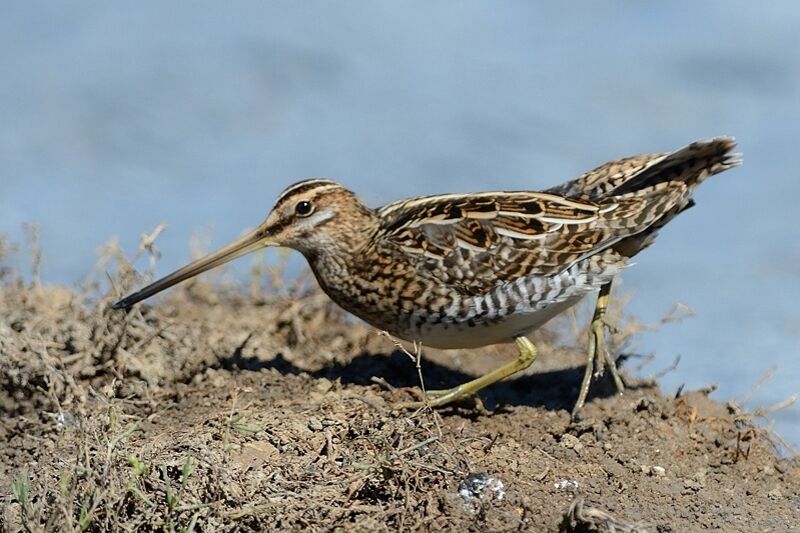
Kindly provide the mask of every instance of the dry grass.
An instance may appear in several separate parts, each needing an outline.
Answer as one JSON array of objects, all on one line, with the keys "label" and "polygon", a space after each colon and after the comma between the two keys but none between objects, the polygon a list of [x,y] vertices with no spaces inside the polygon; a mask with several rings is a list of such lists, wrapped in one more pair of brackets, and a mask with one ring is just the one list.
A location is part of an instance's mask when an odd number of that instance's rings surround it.
[{"label": "dry grass", "polygon": [[[536,339],[544,356],[528,374],[492,388],[482,395],[491,415],[469,404],[442,410],[399,411],[392,406],[409,398],[422,379],[431,387],[450,386],[513,355],[504,347],[473,353],[404,353],[383,336],[347,318],[306,278],[286,283],[279,267],[255,261],[247,287],[197,280],[171,292],[158,305],[141,305],[129,313],[110,311],[110,302],[142,280],[114,241],[103,247],[99,267],[78,290],[40,284],[35,273],[26,281],[8,267],[8,257],[20,248],[0,239],[0,437],[6,444],[0,452],[0,519],[6,531],[93,531],[434,530],[670,531],[699,526],[735,530],[754,526],[777,531],[798,523],[798,461],[778,457],[769,438],[739,410],[717,404],[700,392],[665,399],[651,383],[641,383],[621,398],[601,379],[582,424],[571,425],[567,413],[580,379],[585,321],[573,314]],[[618,306],[614,349],[621,352],[642,325],[622,317]],[[158,230],[144,237],[132,261],[154,268]],[[38,266],[42,254],[29,253]]]}]

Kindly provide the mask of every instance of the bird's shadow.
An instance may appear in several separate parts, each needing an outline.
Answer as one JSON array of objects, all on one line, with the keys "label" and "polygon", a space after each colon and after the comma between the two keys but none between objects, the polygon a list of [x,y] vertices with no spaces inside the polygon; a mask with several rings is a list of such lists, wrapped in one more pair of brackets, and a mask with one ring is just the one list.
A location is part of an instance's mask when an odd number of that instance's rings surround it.
[{"label": "bird's shadow", "polygon": [[[362,353],[345,364],[336,363],[315,371],[307,372],[287,360],[279,352],[273,359],[265,360],[256,357],[243,355],[240,347],[231,354],[219,358],[219,366],[228,370],[260,371],[266,369],[273,369],[284,375],[295,375],[306,373],[312,377],[339,380],[343,384],[374,385],[373,377],[380,377],[389,385],[396,388],[420,387],[420,380],[417,367],[407,354],[397,350],[390,353]],[[571,410],[577,396],[586,365],[513,377],[486,388],[479,393],[486,408],[493,409],[506,405],[543,407],[549,410]],[[422,375],[427,389],[447,389],[461,384],[477,377],[439,364],[432,361],[423,359],[421,366]],[[587,400],[612,396],[617,392],[607,371],[602,379],[593,380]]]}]

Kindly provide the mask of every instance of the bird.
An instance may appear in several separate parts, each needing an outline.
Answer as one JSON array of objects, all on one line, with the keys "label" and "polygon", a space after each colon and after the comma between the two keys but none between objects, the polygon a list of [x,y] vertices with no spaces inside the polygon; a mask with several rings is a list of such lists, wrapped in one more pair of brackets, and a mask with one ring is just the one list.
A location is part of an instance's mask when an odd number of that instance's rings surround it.
[{"label": "bird", "polygon": [[303,254],[322,290],[340,307],[376,328],[406,341],[441,349],[476,348],[497,344],[516,343],[518,358],[468,382],[446,390],[428,391],[424,402],[410,402],[404,405],[438,407],[469,397],[488,386],[530,367],[540,354],[528,335],[590,294],[597,294],[589,332],[585,371],[571,415],[576,421],[586,400],[592,378],[607,367],[620,394],[625,388],[605,341],[606,319],[613,279],[629,266],[633,257],[652,244],[659,231],[676,216],[694,205],[693,192],[706,178],[737,166],[742,162],[731,136],[697,141],[670,152],[644,154],[611,161],[558,186],[539,191],[501,191],[445,194],[407,198],[374,209],[364,205],[352,191],[330,178],[311,178],[292,184],[280,194],[265,220],[238,240],[158,280],[113,304],[114,309],[125,309],[173,285],[253,251],[271,246],[288,247]]}]

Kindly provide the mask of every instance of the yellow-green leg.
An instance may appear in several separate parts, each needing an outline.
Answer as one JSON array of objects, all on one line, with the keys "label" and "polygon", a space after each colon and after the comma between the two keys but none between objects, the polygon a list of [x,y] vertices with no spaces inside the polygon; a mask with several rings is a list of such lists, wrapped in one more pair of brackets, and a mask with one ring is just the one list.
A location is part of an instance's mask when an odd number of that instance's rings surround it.
[{"label": "yellow-green leg", "polygon": [[[593,373],[602,374],[604,366],[608,367],[619,393],[624,392],[624,385],[605,342],[605,331],[608,326],[605,317],[610,297],[611,283],[609,282],[601,287],[598,296],[590,329],[585,373],[582,381],[578,398],[572,410],[572,416],[573,420],[577,419],[579,412],[585,404]],[[598,361],[598,354],[603,358]]]},{"label": "yellow-green leg", "polygon": [[520,353],[516,360],[478,378],[448,390],[434,391],[428,391],[429,400],[425,402],[413,402],[403,403],[398,407],[413,408],[418,408],[426,406],[438,407],[473,395],[484,388],[531,366],[538,356],[538,351],[532,342],[524,336],[514,338]]}]

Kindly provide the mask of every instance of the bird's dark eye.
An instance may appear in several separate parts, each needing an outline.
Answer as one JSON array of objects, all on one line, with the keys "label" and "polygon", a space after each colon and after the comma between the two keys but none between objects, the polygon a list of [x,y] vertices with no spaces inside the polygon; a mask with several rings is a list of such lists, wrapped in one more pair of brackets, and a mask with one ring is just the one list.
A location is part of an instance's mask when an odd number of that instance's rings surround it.
[{"label": "bird's dark eye", "polygon": [[301,216],[306,216],[310,215],[313,211],[313,207],[311,202],[303,200],[297,203],[295,207],[295,211],[296,215]]}]

